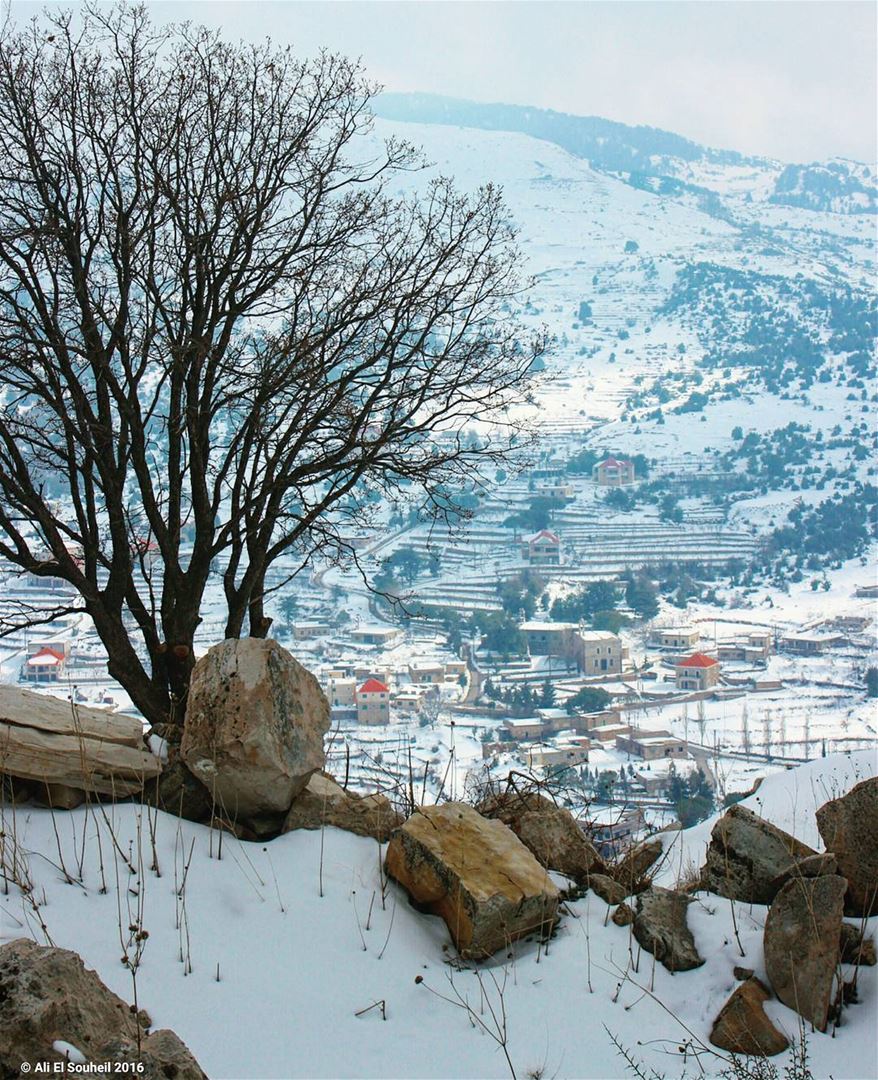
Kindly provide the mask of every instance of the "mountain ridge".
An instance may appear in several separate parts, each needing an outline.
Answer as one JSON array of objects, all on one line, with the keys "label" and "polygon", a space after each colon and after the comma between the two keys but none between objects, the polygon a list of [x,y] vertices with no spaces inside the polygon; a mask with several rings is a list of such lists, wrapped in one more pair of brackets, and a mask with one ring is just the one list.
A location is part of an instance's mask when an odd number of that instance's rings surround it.
[{"label": "mountain ridge", "polygon": [[477,102],[434,94],[385,92],[377,97],[374,107],[375,116],[390,121],[464,127],[478,130],[515,132],[551,142],[577,157],[585,159],[598,171],[619,176],[629,185],[648,190],[657,184],[661,193],[704,193],[705,185],[687,181],[683,176],[699,164],[728,169],[748,168],[769,174],[771,186],[765,200],[774,204],[824,212],[847,213],[876,213],[878,204],[874,170],[867,164],[836,156],[824,162],[788,163],[767,157],[708,147],[684,136],[647,125],[631,125],[594,116],[583,116],[527,106]]}]

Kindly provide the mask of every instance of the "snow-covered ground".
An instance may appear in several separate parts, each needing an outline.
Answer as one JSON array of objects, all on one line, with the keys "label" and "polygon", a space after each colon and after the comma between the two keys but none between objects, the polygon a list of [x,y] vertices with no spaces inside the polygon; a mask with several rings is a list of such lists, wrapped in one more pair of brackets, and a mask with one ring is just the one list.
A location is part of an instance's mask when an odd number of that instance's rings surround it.
[{"label": "snow-covered ground", "polygon": [[[151,827],[145,811],[133,805],[107,806],[107,821],[92,809],[56,814],[30,807],[4,808],[5,856],[19,852],[19,876],[30,874],[36,911],[13,884],[0,899],[3,941],[24,935],[77,950],[115,992],[132,1000],[132,977],[121,961],[131,924],[149,931],[137,977],[137,999],[156,1025],[174,1028],[213,1078],[350,1077],[504,1077],[511,1071],[497,1042],[484,1028],[503,1038],[495,1023],[505,1015],[505,1043],[516,1075],[613,1079],[630,1075],[612,1040],[661,1076],[720,1076],[728,1063],[707,1043],[712,1021],[736,983],[732,969],[739,963],[764,975],[761,940],[765,908],[737,904],[738,948],[729,901],[702,893],[687,915],[705,966],[672,976],[608,918],[608,906],[593,894],[570,904],[548,949],[528,942],[476,969],[457,966],[442,921],[416,912],[396,885],[384,881],[378,844],[335,830],[292,833],[266,844],[245,844],[207,829],[158,813]],[[819,848],[813,809],[877,770],[874,753],[830,757],[768,778],[747,805]],[[878,968],[859,973],[859,1003],[846,1009],[835,1035],[808,1034],[808,1053],[814,1076],[867,1080],[877,1075]],[[685,832],[668,834],[670,853],[660,873],[666,884],[701,862],[712,820]],[[799,1031],[795,1014],[774,1000],[766,1006],[771,1019],[793,1039]]]}]

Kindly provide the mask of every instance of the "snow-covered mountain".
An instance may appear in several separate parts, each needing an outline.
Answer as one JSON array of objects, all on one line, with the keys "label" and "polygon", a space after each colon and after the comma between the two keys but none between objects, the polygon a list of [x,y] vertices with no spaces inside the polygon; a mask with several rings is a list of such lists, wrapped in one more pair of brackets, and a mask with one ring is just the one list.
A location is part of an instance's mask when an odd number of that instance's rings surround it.
[{"label": "snow-covered mountain", "polygon": [[[545,451],[567,458],[576,444],[646,455],[660,472],[748,472],[762,467],[740,440],[750,433],[769,446],[792,421],[811,447],[807,462],[783,461],[779,472],[758,481],[757,491],[732,493],[734,520],[761,533],[782,525],[795,502],[849,497],[851,514],[865,521],[875,503],[873,481],[875,340],[875,218],[852,204],[874,199],[874,177],[868,167],[839,161],[823,166],[794,166],[705,148],[663,132],[518,108],[476,106],[428,97],[380,97],[377,135],[401,137],[421,146],[435,171],[450,176],[466,191],[490,180],[502,186],[534,284],[523,315],[527,323],[547,326],[554,337],[533,420],[546,437]],[[779,492],[767,513],[763,497],[770,489]],[[429,173],[408,178],[405,183],[424,184]],[[619,168],[625,154],[637,168]],[[855,543],[845,555],[862,553]]]},{"label": "snow-covered mountain", "polygon": [[717,195],[724,197],[730,194],[729,181],[752,199],[814,210],[849,214],[876,213],[876,175],[874,166],[839,158],[807,164],[786,164],[772,159],[702,146],[682,136],[648,126],[632,126],[591,116],[583,117],[530,107],[478,103],[433,95],[384,93],[377,101],[376,112],[385,119],[519,133],[556,144],[573,155],[588,161],[595,170],[616,175],[631,185],[669,195]]}]

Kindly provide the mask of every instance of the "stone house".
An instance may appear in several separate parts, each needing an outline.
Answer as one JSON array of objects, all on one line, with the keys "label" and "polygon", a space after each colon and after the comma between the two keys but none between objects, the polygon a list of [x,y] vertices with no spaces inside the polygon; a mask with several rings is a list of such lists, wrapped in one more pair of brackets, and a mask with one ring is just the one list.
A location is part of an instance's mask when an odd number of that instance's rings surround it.
[{"label": "stone house", "polygon": [[355,678],[339,674],[329,673],[326,684],[326,694],[331,706],[335,708],[348,708],[356,705],[357,682]]},{"label": "stone house", "polygon": [[673,758],[682,758],[687,756],[687,748],[685,742],[673,736],[666,730],[643,730],[634,729],[616,737],[616,749],[624,753],[631,754],[645,761]]},{"label": "stone house", "polygon": [[649,635],[648,644],[653,647],[663,649],[682,649],[686,650],[694,648],[700,639],[700,631],[693,627],[681,626],[679,627],[662,627],[654,628]]},{"label": "stone house", "polygon": [[622,645],[618,636],[609,631],[578,631],[579,647],[578,667],[587,676],[609,673],[622,673]]},{"label": "stone house", "polygon": [[577,744],[576,743],[540,744],[529,747],[526,753],[526,762],[529,769],[533,770],[551,768],[575,767],[588,762],[588,748]]},{"label": "stone house", "polygon": [[408,671],[409,679],[412,684],[419,685],[425,684],[432,685],[439,685],[445,682],[445,666],[440,662],[433,663],[421,661],[408,664]]}]

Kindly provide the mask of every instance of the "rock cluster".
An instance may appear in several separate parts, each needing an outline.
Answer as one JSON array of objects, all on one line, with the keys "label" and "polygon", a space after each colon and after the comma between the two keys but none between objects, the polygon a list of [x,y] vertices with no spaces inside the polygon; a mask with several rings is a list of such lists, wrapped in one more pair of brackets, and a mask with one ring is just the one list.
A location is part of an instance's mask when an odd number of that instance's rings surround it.
[{"label": "rock cluster", "polygon": [[141,1061],[144,1070],[135,1074],[151,1080],[205,1080],[205,1075],[182,1041],[171,1030],[143,1031],[144,1014],[136,1017],[129,1006],[105,986],[94,972],[87,969],[76,953],[19,939],[0,946],[0,1076],[20,1076],[23,1062],[33,1070],[42,1062],[62,1064],[65,1060],[64,1043],[75,1048],[89,1064],[109,1066],[101,1071],[111,1075],[112,1063]]},{"label": "rock cluster", "polygon": [[[823,1032],[844,992],[839,983],[839,963],[875,964],[875,945],[858,928],[843,921],[843,914],[863,916],[875,911],[878,876],[878,779],[870,779],[821,807],[816,814],[818,827],[828,851],[819,854],[742,806],[733,806],[715,825],[701,880],[709,889],[730,899],[770,905],[764,927],[763,948],[767,979],[777,998]],[[771,1028],[760,1007],[767,988],[750,978],[729,1000],[714,1026],[715,1044],[740,1053],[777,1053],[755,1047],[786,1044],[786,1040]],[[748,1050],[740,1049],[749,1042],[743,1031],[748,1023],[753,1039]]]}]

